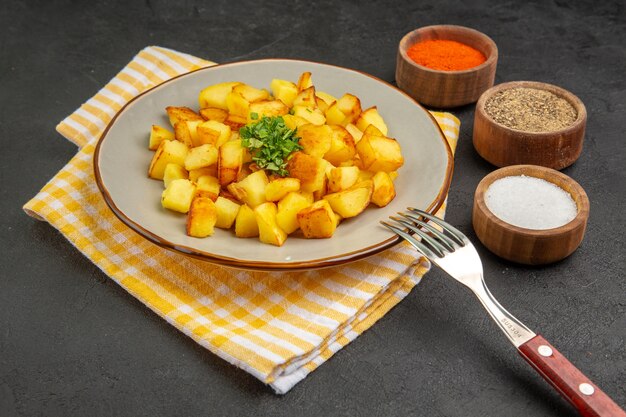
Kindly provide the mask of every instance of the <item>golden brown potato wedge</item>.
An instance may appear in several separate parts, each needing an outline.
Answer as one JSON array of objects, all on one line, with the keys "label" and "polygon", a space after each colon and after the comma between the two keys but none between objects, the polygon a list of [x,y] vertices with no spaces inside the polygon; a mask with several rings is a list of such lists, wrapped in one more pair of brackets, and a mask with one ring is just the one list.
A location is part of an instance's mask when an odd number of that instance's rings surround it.
[{"label": "golden brown potato wedge", "polygon": [[372,177],[373,187],[373,192],[371,198],[371,202],[375,204],[380,207],[383,207],[390,203],[395,197],[396,194],[394,185],[392,180],[389,174],[383,171],[379,171]]},{"label": "golden brown potato wedge", "polygon": [[259,229],[255,213],[250,207],[244,204],[239,209],[235,222],[235,234],[237,237],[244,238],[255,237],[259,236]]},{"label": "golden brown potato wedge", "polygon": [[198,100],[199,100],[199,105],[201,109],[208,108],[217,108],[225,110],[228,110],[227,102],[226,98],[235,86],[241,84],[240,82],[225,82],[212,85],[207,87],[200,92]]},{"label": "golden brown potato wedge", "polygon": [[248,118],[250,102],[245,99],[241,94],[234,91],[232,91],[226,96],[226,101],[227,109],[230,115],[236,116],[246,121]]},{"label": "golden brown potato wedge", "polygon": [[217,164],[215,164],[210,166],[194,170],[189,171],[189,179],[194,182],[197,182],[198,178],[202,176],[210,176],[217,177]]},{"label": "golden brown potato wedge", "polygon": [[355,143],[350,133],[343,127],[339,125],[335,125],[327,127],[332,130],[331,141],[331,145],[330,147],[323,157],[332,164],[336,166],[340,165],[342,163],[353,159],[356,154],[356,150]]},{"label": "golden brown potato wedge", "polygon": [[237,180],[237,178],[242,168],[244,151],[241,145],[241,140],[237,140],[235,141],[229,141],[221,145],[219,149],[218,162],[218,173],[219,183],[223,186],[227,185]]},{"label": "golden brown potato wedge", "polygon": [[312,77],[312,73],[310,72],[303,72],[300,76],[297,85],[298,92],[300,92],[307,88],[308,88],[313,86]]},{"label": "golden brown potato wedge", "polygon": [[287,234],[277,225],[276,220],[277,208],[275,204],[271,202],[265,202],[254,209],[255,215],[259,230],[259,238],[261,242],[278,246],[282,246],[287,238]]},{"label": "golden brown potato wedge", "polygon": [[152,125],[151,131],[149,139],[149,150],[156,150],[160,144],[164,140],[175,140],[175,136],[174,133],[160,126],[156,125]]},{"label": "golden brown potato wedge", "polygon": [[176,179],[188,179],[188,174],[187,170],[183,167],[174,163],[170,163],[166,165],[163,178],[165,188],[167,188],[170,182]]},{"label": "golden brown potato wedge", "polygon": [[209,108],[204,108],[199,111],[200,115],[206,120],[212,120],[220,122],[224,122],[229,113],[226,110],[214,107],[207,107]]},{"label": "golden brown potato wedge", "polygon": [[218,179],[214,176],[209,175],[205,175],[198,178],[196,182],[195,198],[200,197],[210,198],[211,200],[215,201],[220,194],[221,188]]},{"label": "golden brown potato wedge", "polygon": [[346,190],[339,192],[325,195],[323,199],[329,202],[331,209],[343,218],[348,218],[356,216],[366,209],[370,202],[373,190],[373,185],[372,181],[367,181],[355,184],[354,186]]},{"label": "golden brown potato wedge", "polygon": [[[259,119],[264,116],[268,117],[281,116],[285,115],[289,113],[289,109],[282,101],[278,100],[264,100],[257,102],[251,103],[249,106],[249,112],[247,120],[247,124]],[[257,119],[253,119],[251,115],[256,114]]]},{"label": "golden brown potato wedge", "polygon": [[337,101],[337,105],[339,110],[345,115],[345,118],[341,124],[341,125],[345,126],[349,123],[353,123],[359,116],[361,112],[361,106],[359,98],[351,94],[346,93]]},{"label": "golden brown potato wedge", "polygon": [[292,109],[293,115],[300,117],[307,120],[310,123],[317,125],[323,125],[326,121],[324,114],[321,110],[317,108],[313,109],[305,106],[294,106]]},{"label": "golden brown potato wedge", "polygon": [[230,126],[215,120],[209,120],[198,125],[196,130],[197,134],[194,142],[194,146],[199,146],[205,144],[211,144],[218,148],[230,139],[232,132]]},{"label": "golden brown potato wedge", "polygon": [[247,102],[251,103],[263,100],[267,100],[269,97],[269,92],[264,89],[258,89],[249,85],[245,84],[240,84],[233,87],[232,92],[240,94]]},{"label": "golden brown potato wedge", "polygon": [[195,185],[187,179],[177,179],[170,182],[167,188],[163,191],[161,201],[163,207],[175,211],[182,213],[186,213],[189,211],[195,192]]},{"label": "golden brown potato wedge", "polygon": [[269,180],[264,170],[260,170],[252,173],[239,182],[229,184],[227,188],[235,198],[253,208],[254,208],[266,202],[265,193],[265,189],[269,182]]},{"label": "golden brown potato wedge", "polygon": [[374,172],[381,171],[389,172],[394,171],[401,167],[404,162],[400,146],[396,140],[388,137],[364,134],[362,138],[357,145],[356,148],[364,169]]},{"label": "golden brown potato wedge", "polygon": [[270,181],[266,188],[265,187],[266,201],[277,202],[287,195],[288,193],[298,191],[300,190],[300,179],[288,177],[282,178],[279,177]]},{"label": "golden brown potato wedge", "polygon": [[231,128],[232,131],[239,131],[240,128],[247,124],[247,118],[244,118],[236,115],[230,114],[229,114],[223,123],[227,125]]},{"label": "golden brown potato wedge", "polygon": [[173,127],[177,123],[183,121],[194,121],[192,120],[202,121],[204,120],[200,115],[188,107],[183,107],[169,106],[165,108],[169,117],[170,123]]},{"label": "golden brown potato wedge", "polygon": [[298,212],[306,207],[310,206],[314,201],[312,193],[300,192],[290,192],[278,202],[276,220],[279,227],[288,234],[295,232],[299,227],[297,216]]},{"label": "golden brown potato wedge", "polygon": [[322,158],[330,150],[333,133],[331,126],[325,125],[320,126],[309,123],[299,127],[296,134],[300,137],[299,144],[303,147],[302,152],[315,157]]},{"label": "golden brown potato wedge", "polygon": [[185,159],[184,164],[185,168],[189,171],[198,169],[210,166],[216,164],[218,159],[218,149],[213,145],[209,144],[205,144],[200,146],[190,149]]},{"label": "golden brown potato wedge", "polygon": [[298,128],[303,125],[311,123],[309,121],[301,117],[289,114],[286,114],[282,116],[285,124],[288,128],[293,130]]},{"label": "golden brown potato wedge", "polygon": [[315,87],[311,86],[304,89],[299,92],[294,101],[292,106],[303,106],[312,109],[318,108],[317,107],[315,91]]},{"label": "golden brown potato wedge", "polygon": [[274,97],[279,100],[283,102],[286,106],[291,107],[293,106],[293,103],[298,93],[298,89],[297,85],[290,81],[279,79],[273,79],[270,85],[271,90]]},{"label": "golden brown potato wedge", "polygon": [[174,131],[175,139],[180,142],[184,144],[189,148],[195,147],[194,145],[191,132],[188,125],[186,121],[181,121],[174,124]]},{"label": "golden brown potato wedge", "polygon": [[332,168],[328,174],[328,192],[333,193],[345,190],[349,188],[355,184],[359,178],[359,168],[354,166],[348,166],[342,167]]},{"label": "golden brown potato wedge", "polygon": [[298,151],[293,154],[287,165],[290,177],[296,178],[300,180],[300,184],[301,190],[308,192],[313,192],[323,189],[326,179],[326,170],[328,166],[328,162],[321,158],[308,155],[303,152]]},{"label": "golden brown potato wedge", "polygon": [[330,125],[344,125],[344,121],[346,118],[345,114],[341,111],[337,102],[333,102],[324,112],[325,115],[326,123]]},{"label": "golden brown potato wedge", "polygon": [[375,174],[375,172],[368,171],[360,169],[359,168],[358,180],[357,178],[357,183],[364,181],[371,180],[372,178]]},{"label": "golden brown potato wedge", "polygon": [[188,153],[188,147],[183,143],[176,141],[162,141],[153,156],[148,172],[149,177],[160,180],[163,179],[165,168],[170,162],[178,165],[184,166],[184,162]]},{"label": "golden brown potato wedge", "polygon": [[387,126],[382,117],[379,113],[376,106],[374,106],[365,110],[361,113],[356,121],[356,127],[362,131],[365,131],[368,126],[371,125],[375,126],[381,133],[380,137],[381,136],[386,136],[388,132]]},{"label": "golden brown potato wedge", "polygon": [[215,226],[217,219],[217,209],[212,199],[199,196],[193,199],[188,213],[186,227],[187,235],[194,237],[202,238],[213,235]]},{"label": "golden brown potato wedge", "polygon": [[347,131],[351,134],[356,145],[361,138],[363,134],[363,132],[353,124],[351,123],[350,123],[345,126]]},{"label": "golden brown potato wedge", "polygon": [[[324,107],[322,110],[324,111],[331,105],[337,101],[337,99],[333,96],[325,92],[321,91],[316,91],[316,97],[320,99],[320,100],[324,102]],[[317,104],[318,102],[318,107],[320,107],[320,102],[318,99]]]},{"label": "golden brown potato wedge", "polygon": [[375,126],[376,125],[370,124],[363,130],[363,134],[366,134],[376,136],[386,136]]},{"label": "golden brown potato wedge", "polygon": [[337,226],[337,218],[327,200],[319,200],[307,207],[300,210],[297,214],[297,218],[298,224],[303,233],[306,238],[331,238],[335,231]]},{"label": "golden brown potato wedge", "polygon": [[216,199],[215,204],[217,211],[217,219],[215,225],[215,227],[226,229],[229,229],[233,224],[237,216],[238,212],[240,208],[240,205],[226,198],[220,196]]}]

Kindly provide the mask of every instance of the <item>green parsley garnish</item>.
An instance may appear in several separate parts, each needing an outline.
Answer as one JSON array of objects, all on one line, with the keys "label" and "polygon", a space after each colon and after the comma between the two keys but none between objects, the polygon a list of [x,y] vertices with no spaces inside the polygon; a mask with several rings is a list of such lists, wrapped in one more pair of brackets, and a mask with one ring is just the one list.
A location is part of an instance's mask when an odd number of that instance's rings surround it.
[{"label": "green parsley garnish", "polygon": [[259,119],[258,114],[251,114],[251,118],[258,121],[250,123],[243,127],[239,131],[243,147],[248,148],[252,156],[252,160],[260,167],[283,177],[288,175],[287,167],[287,162],[293,152],[303,148],[298,142],[300,138],[296,134],[296,129],[292,130],[286,126],[282,117],[268,117],[264,116]]}]

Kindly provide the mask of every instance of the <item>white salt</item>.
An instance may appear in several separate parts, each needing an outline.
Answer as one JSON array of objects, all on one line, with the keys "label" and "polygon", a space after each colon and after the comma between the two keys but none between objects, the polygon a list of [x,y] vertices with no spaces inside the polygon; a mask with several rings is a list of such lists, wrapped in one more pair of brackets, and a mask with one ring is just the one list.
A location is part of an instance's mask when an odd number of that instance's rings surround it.
[{"label": "white salt", "polygon": [[528,229],[541,230],[559,227],[568,223],[577,216],[577,206],[569,193],[552,183],[542,179],[522,175],[505,177],[494,181],[488,188],[485,194],[485,202],[490,211],[498,218],[512,225]]}]

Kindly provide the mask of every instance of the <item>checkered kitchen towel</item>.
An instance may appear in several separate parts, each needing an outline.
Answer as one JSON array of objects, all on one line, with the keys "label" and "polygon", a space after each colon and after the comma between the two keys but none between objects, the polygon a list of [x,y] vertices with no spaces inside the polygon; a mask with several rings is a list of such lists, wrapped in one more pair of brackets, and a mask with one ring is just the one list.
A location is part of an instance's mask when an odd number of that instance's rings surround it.
[{"label": "checkered kitchen towel", "polygon": [[[142,51],[100,91],[56,127],[59,132],[80,147],[79,151],[23,209],[35,218],[49,222],[98,267],[135,297],[178,329],[220,357],[250,373],[280,393],[285,393],[325,361],[371,326],[409,293],[430,266],[425,260],[415,261],[416,252],[406,243],[366,259],[335,268],[292,273],[286,272],[251,272],[225,268],[188,257],[162,248],[141,237],[116,218],[105,203],[95,183],[92,159],[96,143],[106,125],[120,108],[136,95],[174,76],[213,64],[208,61],[160,47],[148,47]],[[433,113],[454,148],[458,137],[459,120],[448,113]]]}]

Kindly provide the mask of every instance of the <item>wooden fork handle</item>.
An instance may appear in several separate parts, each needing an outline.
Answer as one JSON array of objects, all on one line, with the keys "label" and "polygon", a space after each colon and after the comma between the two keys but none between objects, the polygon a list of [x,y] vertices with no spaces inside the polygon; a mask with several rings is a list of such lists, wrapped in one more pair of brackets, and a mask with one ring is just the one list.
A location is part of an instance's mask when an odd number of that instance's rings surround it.
[{"label": "wooden fork handle", "polygon": [[539,373],[545,379],[576,407],[582,416],[607,417],[626,417],[626,413],[607,395],[594,384],[579,370],[541,336],[539,334],[517,348],[520,353]]}]

